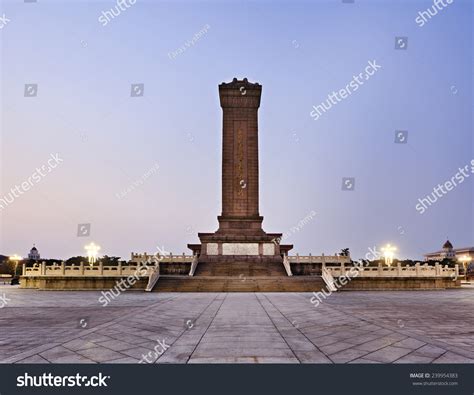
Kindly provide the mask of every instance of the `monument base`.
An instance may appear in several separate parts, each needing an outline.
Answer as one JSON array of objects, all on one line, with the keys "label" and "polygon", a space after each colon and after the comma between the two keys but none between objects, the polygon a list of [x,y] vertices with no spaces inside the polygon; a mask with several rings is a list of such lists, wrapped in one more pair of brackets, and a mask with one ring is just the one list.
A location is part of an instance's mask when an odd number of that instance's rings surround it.
[{"label": "monument base", "polygon": [[201,233],[197,234],[202,244],[188,244],[188,247],[193,251],[193,255],[198,255],[201,261],[207,261],[212,260],[216,257],[237,256],[245,256],[251,258],[280,257],[293,248],[293,245],[279,245],[282,235],[281,233],[267,233],[260,229],[247,229],[246,233],[243,228],[238,232],[229,232],[229,230],[221,230],[221,227],[216,233]]}]

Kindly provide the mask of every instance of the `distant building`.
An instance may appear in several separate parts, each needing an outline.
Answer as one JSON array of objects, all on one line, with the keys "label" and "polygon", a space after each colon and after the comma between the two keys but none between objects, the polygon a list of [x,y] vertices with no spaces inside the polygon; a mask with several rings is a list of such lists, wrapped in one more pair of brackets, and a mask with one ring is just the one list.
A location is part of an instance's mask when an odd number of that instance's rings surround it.
[{"label": "distant building", "polygon": [[35,244],[32,249],[31,249],[29,254],[28,255],[28,259],[31,260],[40,260],[40,254],[36,247],[35,248]]},{"label": "distant building", "polygon": [[472,261],[474,262],[474,247],[458,248],[454,249],[452,243],[448,240],[443,244],[442,250],[430,253],[424,255],[426,260],[432,260],[441,261],[445,258],[455,260],[462,256],[470,256]]}]

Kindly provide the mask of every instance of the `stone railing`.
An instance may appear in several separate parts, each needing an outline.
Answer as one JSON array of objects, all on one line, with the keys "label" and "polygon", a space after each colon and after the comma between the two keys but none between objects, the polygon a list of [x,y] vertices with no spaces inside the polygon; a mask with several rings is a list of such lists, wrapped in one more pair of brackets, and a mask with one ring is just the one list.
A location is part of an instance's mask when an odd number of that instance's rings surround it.
[{"label": "stone railing", "polygon": [[298,253],[294,256],[288,256],[288,261],[291,263],[340,263],[338,264],[345,263],[350,263],[351,261],[350,256],[328,256],[323,254],[319,256],[314,256],[310,254],[306,256],[300,256]]},{"label": "stone railing", "polygon": [[[415,266],[402,266],[400,262],[396,265],[390,267],[380,264],[376,267],[371,267],[357,266],[358,272],[357,277],[446,277],[455,278],[459,277],[459,266],[456,264],[454,268],[450,268],[446,265],[444,267],[437,262],[433,267],[426,264],[415,263]],[[330,271],[333,277],[337,277],[341,276],[350,275],[350,269],[354,266],[342,264],[335,266],[328,266],[324,265],[324,268]]]},{"label": "stone railing", "polygon": [[338,289],[335,285],[335,281],[331,271],[325,267],[323,267],[322,272],[322,277],[327,287],[330,292],[334,292],[338,290]]},{"label": "stone railing", "polygon": [[141,254],[132,252],[131,257],[131,262],[136,264],[140,263],[142,264],[146,263],[165,262],[192,262],[194,257],[191,255],[186,255],[184,252],[180,255],[173,255],[172,253],[166,254],[149,254],[145,253]]},{"label": "stone railing", "polygon": [[193,277],[198,264],[198,256],[197,254],[193,256],[193,260],[192,261],[190,270],[188,275]]},{"label": "stone railing", "polygon": [[105,266],[100,262],[94,265],[84,264],[82,263],[78,265],[65,265],[65,263],[48,265],[44,262],[40,263],[36,263],[31,267],[23,266],[23,276],[29,277],[48,276],[83,277],[81,276],[100,277],[123,277],[128,276],[143,277],[147,277],[154,268],[156,266],[146,266],[146,269],[143,269],[143,265],[138,264],[126,265],[119,264],[115,266]]},{"label": "stone railing", "polygon": [[151,292],[155,286],[159,279],[160,275],[160,268],[159,263],[157,263],[150,272],[149,275],[148,283],[145,289],[146,292]]},{"label": "stone railing", "polygon": [[291,270],[291,267],[289,259],[287,255],[285,254],[283,258],[283,264],[287,273],[288,276],[293,276],[293,274]]}]

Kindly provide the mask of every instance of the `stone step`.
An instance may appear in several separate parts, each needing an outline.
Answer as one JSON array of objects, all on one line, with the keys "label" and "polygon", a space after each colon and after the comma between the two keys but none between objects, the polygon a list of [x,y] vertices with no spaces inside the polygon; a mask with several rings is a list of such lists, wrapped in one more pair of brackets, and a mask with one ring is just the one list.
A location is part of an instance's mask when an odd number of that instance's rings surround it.
[{"label": "stone step", "polygon": [[199,277],[183,276],[161,276],[153,290],[155,292],[316,292],[322,290],[325,285],[321,277],[317,276],[269,277],[234,278],[230,277],[209,277],[203,276]]},{"label": "stone step", "polygon": [[199,262],[195,273],[195,277],[206,276],[239,277],[237,278],[248,277],[286,277],[286,273],[282,261],[275,260],[268,262],[236,261],[230,262]]}]

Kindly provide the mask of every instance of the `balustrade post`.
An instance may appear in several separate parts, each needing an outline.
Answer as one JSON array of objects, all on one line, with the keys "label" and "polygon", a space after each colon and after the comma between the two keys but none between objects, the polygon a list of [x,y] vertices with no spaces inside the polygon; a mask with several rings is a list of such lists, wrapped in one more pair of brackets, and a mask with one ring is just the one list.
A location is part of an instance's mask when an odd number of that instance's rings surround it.
[{"label": "balustrade post", "polygon": [[397,275],[400,276],[402,275],[402,269],[401,262],[397,262]]},{"label": "balustrade post", "polygon": [[383,266],[381,261],[379,261],[378,264],[378,275],[381,276],[383,275]]},{"label": "balustrade post", "polygon": [[415,273],[417,277],[420,275],[420,264],[418,261],[415,265]]},{"label": "balustrade post", "polygon": [[344,276],[345,276],[346,270],[345,271],[345,266],[344,262],[342,262],[340,263],[340,267],[341,275]]},{"label": "balustrade post", "polygon": [[119,261],[118,266],[118,274],[121,275],[122,275],[122,265],[121,261]]},{"label": "balustrade post", "polygon": [[103,263],[101,262],[99,262],[99,275],[102,276],[103,274]]},{"label": "balustrade post", "polygon": [[65,274],[65,263],[63,260],[61,263],[61,275],[64,276]]},{"label": "balustrade post", "polygon": [[25,276],[26,272],[26,264],[23,264],[22,267],[22,275]]},{"label": "balustrade post", "polygon": [[80,262],[79,269],[79,274],[82,276],[84,276],[84,263],[82,262]]},{"label": "balustrade post", "polygon": [[296,262],[299,263],[300,263],[300,259],[299,254],[298,252],[296,255]]},{"label": "balustrade post", "polygon": [[439,262],[436,262],[435,265],[435,276],[437,277],[441,275],[441,272]]},{"label": "balustrade post", "polygon": [[313,263],[313,260],[312,255],[313,254],[309,253],[309,262],[312,263]]},{"label": "balustrade post", "polygon": [[42,276],[46,275],[46,265],[44,261],[41,264],[41,275],[44,275]]}]

